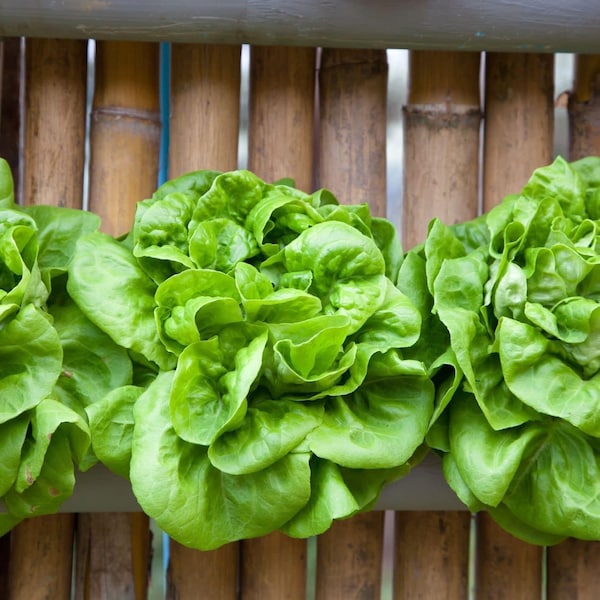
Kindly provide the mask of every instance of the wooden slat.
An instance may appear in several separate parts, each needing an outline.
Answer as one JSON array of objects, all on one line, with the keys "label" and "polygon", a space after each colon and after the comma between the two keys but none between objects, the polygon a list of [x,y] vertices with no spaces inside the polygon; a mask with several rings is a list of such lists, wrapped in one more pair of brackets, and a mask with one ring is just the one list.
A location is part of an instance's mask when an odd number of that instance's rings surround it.
[{"label": "wooden slat", "polygon": [[488,53],[486,57],[485,88],[485,118],[483,196],[484,209],[488,210],[501,201],[506,194],[519,192],[535,168],[550,163],[552,159],[554,122],[553,77],[554,56],[550,54],[510,54]]},{"label": "wooden slat", "polygon": [[[405,111],[404,148],[404,191],[402,225],[403,246],[407,249],[424,240],[429,222],[435,215],[448,224],[476,216],[478,201],[478,168],[480,119],[479,80],[480,56],[476,53],[416,51],[409,54],[408,102]],[[457,600],[466,597],[468,575],[470,515],[466,512],[450,511],[446,512],[397,512],[396,517],[396,546],[395,599],[429,598]]]},{"label": "wooden slat", "polygon": [[570,94],[568,104],[569,126],[569,159],[574,160],[589,155],[600,155],[600,55],[578,55],[575,59],[575,71],[574,92]]},{"label": "wooden slat", "polygon": [[[486,55],[484,165],[483,207],[488,210],[501,201],[506,194],[518,192],[527,181],[534,169],[552,161],[553,132],[553,56],[530,54],[490,54]],[[487,514],[479,514],[477,520],[477,582],[478,598],[484,600],[540,597],[541,581],[542,549],[522,542],[505,533]]]},{"label": "wooden slat", "polygon": [[[316,50],[311,48],[265,47],[251,48],[249,99],[248,168],[267,181],[274,181],[283,177],[291,177],[300,189],[311,191],[313,183],[314,137],[315,70]],[[306,566],[307,552],[305,540],[292,539],[277,532],[262,538],[241,542],[241,597],[245,600],[304,600],[306,593]]]},{"label": "wooden slat", "polygon": [[[326,49],[322,51],[319,79],[319,134],[318,186],[330,189],[342,203],[357,203],[368,202],[375,214],[384,215],[386,199],[386,125],[387,63],[385,51],[376,50]],[[355,598],[370,599],[380,598],[383,538],[383,512],[371,512],[346,520],[335,522],[332,527],[318,538],[317,551],[316,599],[321,600],[350,599]]]},{"label": "wooden slat", "polygon": [[[172,49],[171,80],[171,101],[169,175],[175,177],[189,171],[201,169],[231,170],[236,168],[237,164],[240,93],[240,46],[173,44]],[[187,548],[171,540],[167,587],[167,599],[172,600],[196,600],[200,595],[207,600],[232,600],[237,599],[239,543],[232,543],[210,552],[201,552]]]},{"label": "wooden slat", "polygon": [[[24,147],[23,151],[24,159],[23,199],[26,204],[40,203],[80,208],[82,197],[84,152],[83,147],[85,112],[86,42],[80,41],[40,40],[27,40],[26,49]],[[11,556],[9,574],[9,596],[12,600],[46,598],[70,598],[72,561],[73,515],[52,515],[32,519],[17,526],[11,533]]]},{"label": "wooden slat", "polygon": [[237,167],[238,151],[238,137],[240,106],[240,46],[188,44],[172,44],[170,143],[169,153],[169,175],[173,177],[198,169],[232,170]]},{"label": "wooden slat", "polygon": [[[600,543],[569,539],[560,544],[547,549],[547,600],[591,600],[596,598],[600,589]],[[570,126],[569,135],[569,159],[574,160],[590,155],[600,155],[600,55],[582,55],[575,58],[574,92],[570,95],[568,106]]]},{"label": "wooden slat", "polygon": [[[154,43],[112,42],[98,42],[96,49],[96,77],[91,119],[90,146],[91,150],[89,208],[101,216],[103,230],[113,235],[121,235],[132,227],[136,203],[150,195],[157,186],[160,134],[159,97],[159,45]],[[146,597],[150,559],[150,534],[147,517],[141,514],[107,513],[80,515],[77,526],[78,553],[77,562],[76,595],[77,599],[107,600],[116,598],[138,600]]]}]

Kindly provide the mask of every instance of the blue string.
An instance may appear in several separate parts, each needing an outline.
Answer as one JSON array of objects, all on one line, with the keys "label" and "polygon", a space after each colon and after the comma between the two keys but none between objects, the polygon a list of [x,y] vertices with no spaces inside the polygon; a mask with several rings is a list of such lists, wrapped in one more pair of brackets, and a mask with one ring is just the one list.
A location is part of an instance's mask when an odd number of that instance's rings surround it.
[{"label": "blue string", "polygon": [[[159,82],[160,88],[159,95],[161,120],[162,124],[159,155],[158,186],[166,181],[168,177],[168,164],[170,137],[170,87],[171,45],[168,43],[160,43],[160,65]],[[169,563],[170,553],[169,536],[163,532],[162,535],[163,557],[163,590],[166,590],[166,577]]]}]

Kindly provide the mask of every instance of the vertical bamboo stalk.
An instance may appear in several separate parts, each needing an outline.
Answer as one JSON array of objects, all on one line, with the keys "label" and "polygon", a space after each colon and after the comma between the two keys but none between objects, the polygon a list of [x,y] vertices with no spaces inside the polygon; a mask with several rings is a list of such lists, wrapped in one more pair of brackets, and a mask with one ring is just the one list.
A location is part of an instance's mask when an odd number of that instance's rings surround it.
[{"label": "vertical bamboo stalk", "polygon": [[0,109],[0,156],[7,160],[11,168],[16,189],[20,187],[18,179],[19,175],[19,150],[21,67],[21,40],[17,38],[4,39],[1,44],[3,48],[3,64],[0,87],[2,89]]},{"label": "vertical bamboo stalk", "polygon": [[[28,40],[26,46],[24,148],[24,200],[26,204],[39,203],[73,207],[81,207],[84,157],[83,146],[85,118],[86,43],[81,41]],[[9,598],[13,600],[49,597],[60,599],[70,598],[74,517],[70,515],[50,515],[23,522],[11,532],[11,555],[9,571]]]},{"label": "vertical bamboo stalk", "polygon": [[293,177],[298,188],[308,192],[313,188],[314,127],[314,99],[316,50],[312,48],[266,47],[253,47],[251,51],[249,115],[249,152],[248,163],[249,169],[267,180],[272,181],[285,177]]},{"label": "vertical bamboo stalk", "polygon": [[[547,600],[560,600],[564,599],[591,600],[596,597],[600,586],[600,571],[598,567],[600,560],[600,543],[569,539],[559,544],[549,548],[547,552]],[[600,155],[600,55],[578,55],[575,62],[574,92],[570,95],[568,107],[570,125],[569,138],[569,159],[574,160],[590,155]]]},{"label": "vertical bamboo stalk", "polygon": [[569,96],[568,106],[569,124],[569,160],[575,160],[588,155],[600,155],[600,55],[577,55],[575,61],[574,91]]},{"label": "vertical bamboo stalk", "polygon": [[403,600],[417,598],[462,599],[467,597],[468,583],[468,544],[470,524],[470,515],[465,512],[414,512],[396,513],[396,546],[395,598]]},{"label": "vertical bamboo stalk", "polygon": [[[490,53],[486,58],[485,103],[484,173],[483,206],[488,211],[508,194],[518,192],[527,181],[534,169],[552,161],[553,132],[553,55]],[[482,600],[512,597],[539,597],[541,584],[542,549],[522,542],[504,532],[486,513],[477,516],[477,591]]]},{"label": "vertical bamboo stalk", "polygon": [[96,68],[95,89],[91,118],[91,148],[89,208],[101,216],[104,230],[113,235],[119,235],[129,230],[133,223],[136,203],[151,194],[157,185],[160,136],[159,92],[158,86],[159,70],[159,47],[156,43],[114,42],[98,42],[96,50]]},{"label": "vertical bamboo stalk", "polygon": [[86,61],[86,42],[77,40],[67,41],[31,39],[27,41],[25,53],[26,59],[25,87],[24,162],[23,200],[25,204],[53,204],[61,206],[80,207],[83,187],[85,119]]},{"label": "vertical bamboo stalk", "polygon": [[0,597],[7,598],[9,591],[8,585],[9,579],[10,555],[10,533],[0,537]]},{"label": "vertical bamboo stalk", "polygon": [[[249,114],[249,149],[248,160],[249,168],[268,182],[291,176],[299,188],[309,192],[312,188],[314,141],[313,137],[314,125],[315,48],[264,47],[252,47],[251,52]],[[242,542],[241,563],[241,596],[246,600],[261,600],[304,599],[306,594],[306,541],[287,537],[278,532],[261,538]]]},{"label": "vertical bamboo stalk", "polygon": [[323,49],[320,70],[320,127],[319,186],[331,189],[341,202],[354,204],[369,203],[373,212],[380,216],[386,216],[386,167],[387,59],[384,51],[372,50],[339,50]]},{"label": "vertical bamboo stalk", "polygon": [[435,216],[447,224],[467,220],[476,214],[478,202],[479,133],[481,118],[479,95],[479,55],[475,53],[416,51],[409,54],[409,82],[408,103],[405,108],[404,132],[405,161],[402,230],[403,246],[407,248],[424,241],[429,221]]},{"label": "vertical bamboo stalk", "polygon": [[58,514],[44,517],[39,520],[35,519],[23,521],[11,534],[11,547],[9,589],[7,597],[13,600],[69,599],[71,590],[71,573],[73,546],[73,528],[74,520],[72,515]]},{"label": "vertical bamboo stalk", "polygon": [[552,161],[554,123],[553,76],[554,57],[550,54],[488,53],[486,57],[485,92],[485,121],[483,195],[484,210],[488,210],[501,201],[505,195],[519,192],[535,169]]},{"label": "vertical bamboo stalk", "polygon": [[[329,188],[343,204],[368,202],[376,215],[385,215],[386,191],[386,136],[387,58],[384,50],[323,49],[319,79],[319,145],[320,149],[318,186]],[[329,530],[318,538],[317,553],[316,598],[329,600],[358,598],[369,599],[379,598],[381,582],[384,513],[380,512],[369,512],[347,520],[335,522]]]},{"label": "vertical bamboo stalk", "polygon": [[597,597],[600,586],[600,572],[598,568],[600,553],[600,542],[589,542],[574,539],[570,539],[548,549],[547,590],[547,600],[593,600]]},{"label": "vertical bamboo stalk", "polygon": [[[409,56],[409,86],[404,125],[404,191],[402,226],[403,246],[407,248],[424,241],[429,221],[436,215],[447,224],[475,217],[478,206],[478,164],[481,114],[479,92],[480,55],[475,53],[428,51],[412,51]],[[470,515],[465,511],[442,512],[397,512],[396,517],[396,547],[395,598],[436,598],[453,600],[467,597]]]},{"label": "vertical bamboo stalk", "polygon": [[[157,186],[160,132],[159,93],[159,45],[154,43],[116,42],[98,42],[96,49],[96,77],[91,119],[90,146],[91,153],[89,203],[90,209],[101,216],[103,229],[113,235],[119,235],[129,230],[133,224],[136,202],[149,196]],[[138,600],[146,597],[150,559],[150,534],[147,517],[143,514],[95,513],[79,517],[78,528],[77,598]]]},{"label": "vertical bamboo stalk", "polygon": [[169,170],[171,178],[190,171],[200,169],[231,170],[237,168],[240,103],[240,46],[226,45],[174,44],[172,48],[171,94],[171,143],[169,153]]},{"label": "vertical bamboo stalk", "polygon": [[[237,165],[237,157],[240,99],[240,46],[173,44],[172,49],[171,82],[171,102],[169,171],[171,178],[197,169],[233,170]],[[202,598],[208,600],[232,600],[237,599],[239,543],[231,543],[211,552],[201,552],[189,549],[171,540],[167,587],[167,599],[172,600],[196,600],[201,589]]]}]

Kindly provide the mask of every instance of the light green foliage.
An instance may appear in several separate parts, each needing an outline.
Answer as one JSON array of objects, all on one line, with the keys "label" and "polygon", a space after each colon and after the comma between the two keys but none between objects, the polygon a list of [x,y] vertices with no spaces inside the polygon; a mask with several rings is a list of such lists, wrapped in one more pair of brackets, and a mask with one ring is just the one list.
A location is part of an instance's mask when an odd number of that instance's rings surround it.
[{"label": "light green foliage", "polygon": [[[427,339],[428,331],[446,329],[456,363],[450,388],[456,385],[456,373],[464,373],[458,392],[445,406],[445,412],[427,438],[444,456],[444,471],[449,484],[472,511],[487,510],[506,530],[531,543],[550,544],[569,536],[585,539],[600,539],[600,372],[600,286],[600,223],[597,210],[600,181],[600,159],[592,157],[570,164],[559,158],[551,165],[536,170],[520,194],[507,197],[500,205],[476,220],[449,228],[434,220],[425,243],[407,256],[404,263],[427,273],[419,279],[421,291],[413,293],[421,307],[431,307],[432,316],[425,323],[422,339]],[[439,390],[442,383],[433,376]]]},{"label": "light green foliage", "polygon": [[184,544],[203,549],[281,529],[293,535],[311,536],[329,527],[333,519],[346,517],[373,504],[384,483],[402,475],[417,461],[433,416],[434,387],[423,362],[402,354],[420,339],[421,314],[396,284],[403,255],[392,224],[372,217],[367,206],[342,206],[325,190],[309,195],[282,183],[268,184],[246,170],[226,173],[196,172],[166,183],[151,198],[139,204],[132,232],[122,241],[95,232],[81,237],[69,269],[68,291],[87,318],[129,353],[148,375],[141,386],[114,391],[87,408],[96,455],[115,472],[130,477],[138,501],[166,532]]}]

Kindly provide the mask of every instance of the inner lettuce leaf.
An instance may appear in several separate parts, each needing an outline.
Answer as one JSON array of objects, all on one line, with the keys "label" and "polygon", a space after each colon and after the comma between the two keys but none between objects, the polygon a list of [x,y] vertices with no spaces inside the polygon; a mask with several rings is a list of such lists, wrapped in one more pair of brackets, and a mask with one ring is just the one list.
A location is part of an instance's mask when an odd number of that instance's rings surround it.
[{"label": "inner lettuce leaf", "polygon": [[268,467],[249,474],[232,475],[215,468],[209,459],[206,446],[188,443],[178,436],[172,426],[168,405],[164,400],[168,395],[174,379],[174,372],[162,372],[139,398],[134,407],[134,426],[130,474],[133,490],[145,513],[154,518],[160,528],[184,545],[204,550],[213,549],[233,540],[260,536],[275,530],[291,519],[306,503],[310,495],[309,453],[289,453]]}]

